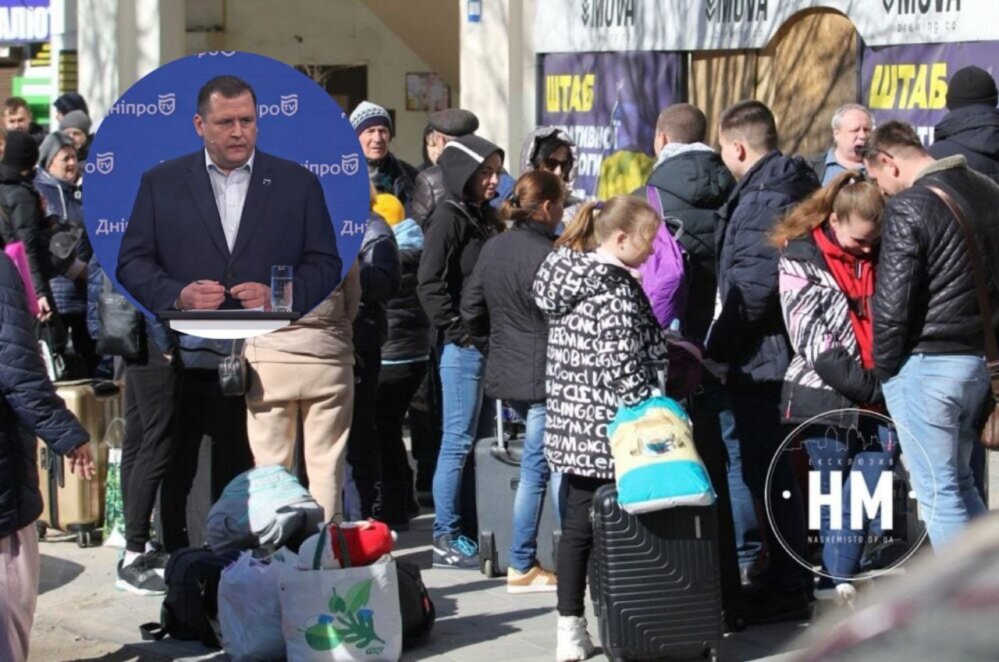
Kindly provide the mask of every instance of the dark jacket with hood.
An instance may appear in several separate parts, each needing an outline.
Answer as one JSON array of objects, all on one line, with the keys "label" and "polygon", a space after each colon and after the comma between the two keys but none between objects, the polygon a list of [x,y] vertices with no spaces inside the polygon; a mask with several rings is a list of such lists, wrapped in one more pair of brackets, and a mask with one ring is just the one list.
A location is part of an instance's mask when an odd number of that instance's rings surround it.
[{"label": "dark jacket with hood", "polygon": [[877,282],[873,304],[875,372],[883,381],[897,374],[906,360],[913,354],[983,354],[984,334],[972,268],[961,227],[940,198],[926,187],[933,185],[945,190],[964,211],[973,229],[988,280],[994,328],[999,328],[999,185],[968,167],[962,155],[941,160],[920,173],[913,186],[889,199],[884,216]]},{"label": "dark jacket with hood", "polygon": [[522,223],[486,242],[471,277],[465,285],[462,296],[461,313],[466,328],[482,351],[487,354],[485,392],[489,398],[536,402],[545,400],[545,375],[548,328],[547,321],[534,301],[532,291],[535,276],[541,264],[553,249],[554,237],[549,229],[538,223]]},{"label": "dark jacket with hood", "polygon": [[41,199],[33,185],[34,171],[25,177],[14,167],[5,163],[0,163],[0,202],[9,218],[7,223],[0,223],[0,237],[7,243],[20,241],[24,243],[36,296],[47,296],[52,304],[51,290],[48,281],[54,275],[49,248],[50,233],[46,227],[43,216]]},{"label": "dark jacket with hood", "polygon": [[472,134],[449,142],[442,153],[439,161],[450,198],[435,209],[428,223],[418,274],[418,294],[424,309],[432,324],[443,337],[443,342],[467,346],[472,338],[461,319],[460,310],[462,289],[467,278],[471,275],[484,243],[502,229],[492,208],[486,201],[479,205],[465,201],[464,193],[467,185],[484,160],[496,152],[503,156],[503,151],[491,142]]},{"label": "dark jacket with hood", "polygon": [[583,253],[561,246],[546,258],[536,276],[533,288],[534,300],[548,320],[550,327],[547,351],[545,453],[552,470],[606,480],[614,479],[614,464],[607,436],[607,427],[621,404],[635,405],[650,397],[656,383],[654,366],[667,358],[665,338],[639,283],[626,269],[599,259],[595,253]]},{"label": "dark jacket with hood", "polygon": [[[684,335],[703,341],[713,318],[717,286],[716,251],[717,212],[725,203],[737,183],[716,152],[705,144],[668,144],[663,150],[648,183],[658,193],[668,228],[688,254],[686,281],[688,285]],[[648,190],[635,191],[639,196],[645,198]]]},{"label": "dark jacket with hood", "polygon": [[791,358],[791,353],[780,310],[778,291],[778,250],[768,242],[768,234],[781,216],[791,207],[819,187],[816,175],[802,158],[784,156],[776,149],[760,159],[742,178],[719,213],[718,266],[719,295],[722,307],[709,335],[707,351],[710,357],[729,364],[729,383],[778,382],[783,380]]},{"label": "dark jacket with hood", "polygon": [[430,351],[430,323],[420,303],[417,292],[419,263],[423,248],[424,234],[415,220],[408,218],[392,226],[399,252],[401,269],[399,291],[387,304],[388,338],[382,349],[383,363],[387,361],[404,362],[427,359]]},{"label": "dark jacket with hood", "polygon": [[948,113],[934,129],[935,141],[928,150],[933,157],[939,159],[960,154],[965,157],[970,167],[999,182],[999,109],[983,104],[978,104],[956,109]]},{"label": "dark jacket with hood", "polygon": [[359,311],[354,323],[353,341],[356,351],[361,354],[373,352],[379,349],[388,337],[387,303],[399,290],[401,276],[399,255],[395,237],[390,227],[382,217],[373,213],[369,219],[358,256],[360,267],[361,299]]},{"label": "dark jacket with hood", "polygon": [[[59,179],[39,167],[34,178],[34,186],[40,195],[44,203],[46,217],[58,224],[58,230],[71,232],[81,238],[73,252],[73,258],[78,259],[84,264],[88,262],[93,253],[84,224],[81,188],[75,183]],[[51,278],[50,283],[55,305],[61,314],[86,314],[87,288],[85,278],[72,279],[66,276],[60,275]]]},{"label": "dark jacket with hood", "polygon": [[781,408],[783,420],[800,423],[816,416],[840,411],[838,426],[849,427],[858,423],[857,407],[883,402],[879,380],[862,365],[861,352],[850,315],[851,303],[828,266],[828,259],[840,260],[852,274],[871,273],[873,257],[866,259],[866,266],[857,258],[842,251],[830,257],[819,248],[814,237],[811,233],[787,243],[780,255],[780,296],[782,312],[794,353],[784,381]]},{"label": "dark jacket with hood", "polygon": [[31,524],[43,511],[42,495],[39,490],[38,467],[36,459],[36,435],[41,437],[56,454],[63,455],[89,440],[89,435],[56,394],[39,354],[33,329],[34,322],[27,308],[25,291],[19,274],[11,261],[0,250],[0,538],[6,537]]}]

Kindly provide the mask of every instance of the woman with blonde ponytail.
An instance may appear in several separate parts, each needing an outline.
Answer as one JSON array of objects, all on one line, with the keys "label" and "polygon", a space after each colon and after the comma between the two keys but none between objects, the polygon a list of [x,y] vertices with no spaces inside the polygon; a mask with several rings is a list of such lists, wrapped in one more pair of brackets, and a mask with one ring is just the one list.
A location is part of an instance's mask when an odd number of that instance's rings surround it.
[{"label": "woman with blonde ponytail", "polygon": [[[781,251],[779,266],[779,290],[784,319],[795,353],[785,376],[781,409],[785,422],[799,424],[821,415],[820,421],[798,432],[812,466],[821,476],[824,494],[834,477],[848,483],[851,470],[860,473],[871,492],[884,469],[890,472],[899,455],[895,432],[871,417],[859,416],[858,409],[884,410],[880,384],[873,374],[871,303],[876,275],[876,260],[884,202],[876,186],[854,171],[847,171],[800,204],[773,229],[770,239]],[[824,508],[820,530],[808,532],[823,543],[823,563],[818,596],[848,601],[855,592],[850,581],[859,571],[866,538],[881,532],[880,519],[867,517],[861,530],[838,530],[830,525],[829,510]],[[849,490],[844,486],[844,516],[849,512]]]},{"label": "woman with blonde ponytail", "polygon": [[607,440],[607,427],[620,404],[634,405],[650,397],[657,380],[652,366],[665,360],[666,341],[637,277],[639,267],[652,252],[654,238],[663,221],[647,202],[638,198],[620,195],[605,202],[585,202],[539,270],[533,284],[534,301],[549,320],[546,383],[545,453],[552,470],[563,474],[565,510],[556,566],[558,574],[558,619],[556,660],[563,661],[586,659],[594,650],[583,615],[588,561],[594,543],[589,514],[595,490],[614,480],[614,464]]}]

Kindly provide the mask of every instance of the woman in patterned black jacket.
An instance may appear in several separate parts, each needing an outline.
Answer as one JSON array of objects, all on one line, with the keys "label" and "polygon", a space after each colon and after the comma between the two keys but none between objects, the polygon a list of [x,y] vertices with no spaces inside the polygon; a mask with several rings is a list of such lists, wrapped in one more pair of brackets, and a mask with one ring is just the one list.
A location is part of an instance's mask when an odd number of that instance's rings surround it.
[{"label": "woman in patterned black jacket", "polygon": [[860,415],[860,410],[884,411],[879,380],[873,375],[873,332],[870,308],[874,290],[876,260],[884,202],[876,186],[865,180],[859,172],[847,171],[799,205],[775,227],[770,239],[780,249],[779,288],[783,317],[795,352],[784,379],[781,410],[786,423],[810,423],[796,433],[808,453],[811,468],[820,474],[822,494],[829,494],[831,480],[840,480],[843,496],[843,527],[830,522],[830,508],[823,508],[819,531],[809,530],[809,535],[823,543],[823,564],[819,596],[835,584],[837,591],[829,596],[844,600],[854,593],[849,580],[859,572],[866,536],[891,535],[892,531],[881,531],[881,517],[867,518],[860,530],[848,530],[851,470],[863,477],[869,493],[873,492],[883,472],[890,473],[898,456],[895,432],[873,418]]},{"label": "woman in patterned black jacket", "polygon": [[545,453],[552,470],[563,473],[566,484],[564,518],[557,560],[559,621],[556,659],[562,661],[586,659],[593,651],[583,616],[587,566],[594,541],[589,514],[595,490],[614,479],[614,466],[607,438],[607,427],[620,404],[634,405],[650,397],[656,381],[651,365],[665,361],[667,343],[636,276],[636,270],[651,252],[653,239],[662,222],[651,206],[638,198],[618,196],[605,203],[586,202],[534,277],[534,300],[549,320],[546,378],[546,406]]}]

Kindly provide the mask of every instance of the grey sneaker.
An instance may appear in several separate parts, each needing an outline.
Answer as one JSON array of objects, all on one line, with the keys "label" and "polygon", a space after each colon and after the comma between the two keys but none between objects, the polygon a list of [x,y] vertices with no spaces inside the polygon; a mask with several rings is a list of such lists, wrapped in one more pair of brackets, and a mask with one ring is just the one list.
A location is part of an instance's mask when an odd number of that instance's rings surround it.
[{"label": "grey sneaker", "polygon": [[434,542],[433,549],[433,567],[457,569],[479,569],[479,562],[478,549],[476,543],[464,536],[453,534],[438,537]]}]

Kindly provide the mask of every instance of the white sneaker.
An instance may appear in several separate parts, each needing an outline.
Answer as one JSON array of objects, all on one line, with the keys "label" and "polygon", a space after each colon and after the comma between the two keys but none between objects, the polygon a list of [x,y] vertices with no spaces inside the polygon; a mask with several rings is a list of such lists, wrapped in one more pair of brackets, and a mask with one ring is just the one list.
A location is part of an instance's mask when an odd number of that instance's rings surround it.
[{"label": "white sneaker", "polygon": [[587,630],[587,623],[584,617],[566,616],[558,616],[556,662],[574,662],[584,660],[590,657],[594,651],[594,646]]}]

